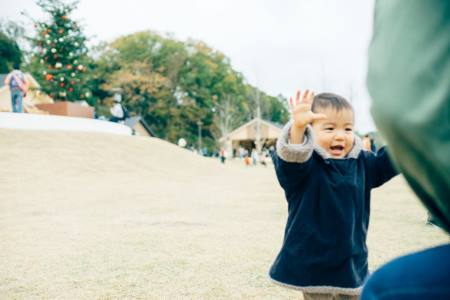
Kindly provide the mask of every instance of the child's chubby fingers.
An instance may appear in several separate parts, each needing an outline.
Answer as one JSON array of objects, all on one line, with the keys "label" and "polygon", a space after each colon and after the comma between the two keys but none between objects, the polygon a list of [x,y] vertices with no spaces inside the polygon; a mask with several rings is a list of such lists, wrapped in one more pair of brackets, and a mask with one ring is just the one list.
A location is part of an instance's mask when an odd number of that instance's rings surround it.
[{"label": "child's chubby fingers", "polygon": [[301,90],[297,90],[295,100],[295,105],[296,105],[300,104],[301,100]]},{"label": "child's chubby fingers", "polygon": [[301,102],[306,103],[307,103],[308,95],[310,92],[310,90],[308,89],[306,89],[303,94],[301,98]]},{"label": "child's chubby fingers", "polygon": [[312,102],[314,98],[315,95],[313,91],[308,89],[309,90],[306,90],[303,96],[302,102],[310,104],[312,104]]},{"label": "child's chubby fingers", "polygon": [[294,98],[290,97],[288,102],[288,106],[290,111],[293,111],[294,107],[294,104],[293,99]]}]

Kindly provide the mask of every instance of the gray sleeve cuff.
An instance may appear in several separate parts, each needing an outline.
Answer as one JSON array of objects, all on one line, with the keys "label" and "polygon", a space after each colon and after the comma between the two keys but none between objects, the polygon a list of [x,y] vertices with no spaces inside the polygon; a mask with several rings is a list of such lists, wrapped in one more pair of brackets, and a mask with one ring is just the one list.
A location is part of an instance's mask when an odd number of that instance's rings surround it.
[{"label": "gray sleeve cuff", "polygon": [[289,121],[284,127],[280,136],[277,141],[277,153],[279,157],[285,161],[290,162],[294,162],[301,163],[305,162],[310,159],[312,155],[314,147],[312,146],[314,145],[310,126],[308,125],[305,131],[304,140],[303,144],[290,144],[289,141],[290,130],[292,125],[292,121]]}]

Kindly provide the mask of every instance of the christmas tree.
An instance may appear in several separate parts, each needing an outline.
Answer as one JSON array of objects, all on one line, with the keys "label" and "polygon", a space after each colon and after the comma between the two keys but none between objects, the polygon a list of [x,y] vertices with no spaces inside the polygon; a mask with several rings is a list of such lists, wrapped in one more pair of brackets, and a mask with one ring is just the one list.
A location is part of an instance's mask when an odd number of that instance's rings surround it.
[{"label": "christmas tree", "polygon": [[69,14],[76,8],[77,2],[66,4],[59,0],[40,0],[36,2],[42,9],[50,15],[50,19],[46,22],[34,21],[34,25],[37,31],[37,35],[33,40],[34,47],[33,60],[33,73],[40,83],[42,90],[51,96],[54,100],[65,100],[70,101],[85,100],[91,96],[86,84],[87,80],[87,49],[85,45],[86,38],[83,34],[79,24],[70,18]]}]

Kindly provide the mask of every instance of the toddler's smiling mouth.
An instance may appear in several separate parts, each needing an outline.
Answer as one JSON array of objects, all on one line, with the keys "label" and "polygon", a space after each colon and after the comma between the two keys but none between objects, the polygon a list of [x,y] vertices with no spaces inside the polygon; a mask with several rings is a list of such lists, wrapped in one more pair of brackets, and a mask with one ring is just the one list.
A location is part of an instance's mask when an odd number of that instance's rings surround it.
[{"label": "toddler's smiling mouth", "polygon": [[344,150],[344,146],[340,145],[336,145],[334,146],[330,146],[330,149],[333,150],[341,151]]}]

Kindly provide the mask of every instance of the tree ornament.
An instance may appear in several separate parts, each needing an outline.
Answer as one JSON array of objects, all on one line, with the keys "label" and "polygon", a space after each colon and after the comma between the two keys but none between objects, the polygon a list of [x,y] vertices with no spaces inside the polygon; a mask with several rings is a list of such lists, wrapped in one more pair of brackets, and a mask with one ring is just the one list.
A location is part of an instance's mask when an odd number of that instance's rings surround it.
[{"label": "tree ornament", "polygon": [[51,74],[46,74],[45,78],[47,81],[51,81],[53,79],[53,75]]},{"label": "tree ornament", "polygon": [[84,67],[82,66],[84,65],[80,65],[76,68],[81,71],[82,71]]},{"label": "tree ornament", "polygon": [[58,62],[55,64],[55,68],[59,68],[58,69],[62,67],[62,63]]},{"label": "tree ornament", "polygon": [[63,82],[64,81],[64,77],[60,77],[60,81]]},{"label": "tree ornament", "polygon": [[64,82],[60,83],[60,87],[64,87],[66,85],[63,83]]},{"label": "tree ornament", "polygon": [[52,53],[56,53],[58,51],[54,48],[52,48],[51,51]]}]

